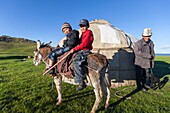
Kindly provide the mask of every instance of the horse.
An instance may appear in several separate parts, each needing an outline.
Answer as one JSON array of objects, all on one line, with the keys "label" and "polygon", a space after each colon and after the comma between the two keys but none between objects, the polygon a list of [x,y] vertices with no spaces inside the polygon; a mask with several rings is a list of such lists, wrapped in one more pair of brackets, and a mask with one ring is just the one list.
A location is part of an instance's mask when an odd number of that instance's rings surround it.
[{"label": "horse", "polygon": [[[99,54],[92,53],[92,55],[88,55],[87,57],[87,61],[89,59],[93,59],[93,62],[100,65],[100,69],[99,70],[95,69],[91,66],[91,67],[88,65],[92,65],[91,62],[88,62],[87,66],[83,66],[85,67],[87,71],[86,80],[87,80],[86,85],[88,86],[92,86],[94,89],[94,91],[96,99],[90,113],[95,113],[98,108],[100,101],[101,103],[103,92],[106,98],[105,101],[105,108],[106,110],[109,106],[110,94],[110,90],[111,82],[109,81],[108,72],[109,64],[107,60],[106,56],[103,55],[98,53]],[[48,57],[52,50],[52,48],[50,45],[50,43],[45,44],[41,44],[41,43],[38,39],[37,43],[37,47],[35,51],[34,52],[33,64],[36,66],[37,66],[43,61],[47,66],[48,64]],[[57,90],[58,95],[57,100],[58,100],[56,104],[57,105],[61,105],[62,101],[62,81],[76,85],[78,85],[74,82],[74,78],[68,78],[64,76],[64,74],[55,72],[56,76],[52,77],[54,78],[54,82]]]}]

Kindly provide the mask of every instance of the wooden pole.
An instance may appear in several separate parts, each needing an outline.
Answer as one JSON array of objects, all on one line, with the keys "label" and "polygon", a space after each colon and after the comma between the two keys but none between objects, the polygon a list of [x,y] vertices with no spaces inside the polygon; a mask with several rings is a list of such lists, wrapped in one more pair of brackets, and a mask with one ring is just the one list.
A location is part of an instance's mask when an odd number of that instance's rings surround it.
[{"label": "wooden pole", "polygon": [[69,51],[68,54],[67,54],[55,64],[53,66],[43,73],[43,75],[47,74],[48,72],[56,66],[62,61],[69,55],[71,54],[71,51]]}]

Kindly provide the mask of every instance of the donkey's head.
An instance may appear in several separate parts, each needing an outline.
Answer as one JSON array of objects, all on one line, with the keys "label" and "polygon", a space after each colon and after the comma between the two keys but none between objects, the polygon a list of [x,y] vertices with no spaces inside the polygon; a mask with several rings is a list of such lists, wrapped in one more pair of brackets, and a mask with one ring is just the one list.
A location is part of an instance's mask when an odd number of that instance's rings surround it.
[{"label": "donkey's head", "polygon": [[41,63],[42,59],[44,62],[48,59],[48,56],[52,50],[52,47],[50,46],[51,42],[50,42],[46,44],[43,43],[42,45],[39,39],[37,42],[37,47],[35,51],[34,52],[34,56],[33,63],[36,67],[37,66]]}]

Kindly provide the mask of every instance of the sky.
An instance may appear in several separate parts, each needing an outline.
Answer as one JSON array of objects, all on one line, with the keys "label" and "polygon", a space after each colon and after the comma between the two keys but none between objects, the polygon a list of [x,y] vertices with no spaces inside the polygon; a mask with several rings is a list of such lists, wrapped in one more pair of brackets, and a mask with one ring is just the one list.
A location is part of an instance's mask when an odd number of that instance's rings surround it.
[{"label": "sky", "polygon": [[0,0],[0,36],[5,35],[14,37],[25,38],[36,41],[40,40],[43,42],[47,42],[52,41],[53,46],[57,45],[60,40],[64,37],[64,35],[61,30],[61,26],[63,22],[68,22],[72,25],[73,29],[79,29],[78,23],[82,19],[86,19],[90,21],[97,19],[104,19],[110,22],[114,26],[126,32],[139,39],[143,38],[141,37],[144,28],[150,27],[153,34],[151,38],[155,45],[155,49],[156,53],[170,53],[170,10],[169,8],[170,4],[170,0]]}]

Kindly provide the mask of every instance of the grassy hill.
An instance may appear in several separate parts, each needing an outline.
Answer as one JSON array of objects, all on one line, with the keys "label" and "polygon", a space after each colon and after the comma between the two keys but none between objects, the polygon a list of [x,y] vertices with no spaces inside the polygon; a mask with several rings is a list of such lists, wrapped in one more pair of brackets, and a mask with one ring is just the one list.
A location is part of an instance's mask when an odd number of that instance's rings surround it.
[{"label": "grassy hill", "polygon": [[12,56],[16,55],[20,56],[25,55],[23,56],[33,55],[33,52],[36,47],[36,42],[34,41],[23,38],[19,38],[7,36],[0,36],[0,56]]}]

